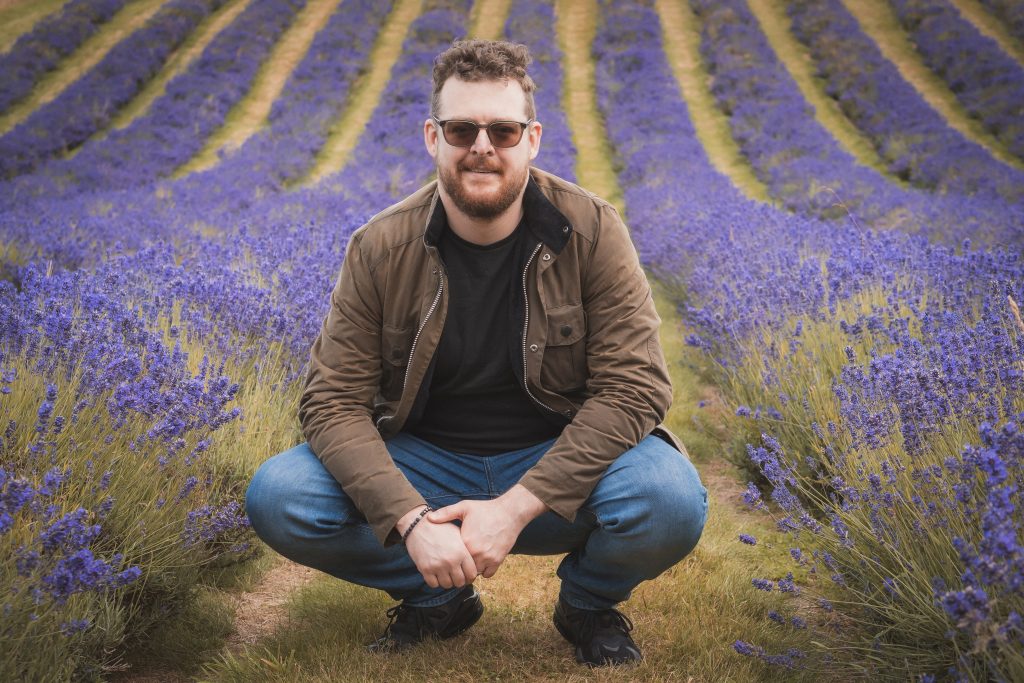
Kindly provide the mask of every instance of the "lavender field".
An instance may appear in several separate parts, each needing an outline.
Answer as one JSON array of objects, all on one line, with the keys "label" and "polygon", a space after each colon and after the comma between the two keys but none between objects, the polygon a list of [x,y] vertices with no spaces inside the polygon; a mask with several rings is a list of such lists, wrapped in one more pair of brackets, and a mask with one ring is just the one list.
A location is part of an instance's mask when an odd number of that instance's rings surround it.
[{"label": "lavender field", "polygon": [[[163,680],[590,680],[817,680],[1024,681],[1024,62],[1024,14],[1012,0],[400,0],[69,0],[63,4],[8,0],[0,5],[0,134],[0,681],[129,680],[160,649]],[[462,36],[503,37],[530,45],[544,142],[536,164],[617,202],[658,294],[677,396],[670,420],[712,490],[711,521],[697,552],[627,604],[648,660],[634,671],[580,672],[549,626],[553,593],[537,596],[523,586],[548,567],[539,560],[513,564],[493,590],[494,633],[476,635],[393,662],[367,655],[360,646],[384,619],[381,598],[320,582],[289,594],[292,625],[228,647],[241,628],[223,595],[248,591],[275,561],[250,530],[242,502],[248,479],[263,460],[302,441],[296,413],[310,346],[320,329],[349,237],[364,221],[433,178],[421,138],[434,55]],[[506,638],[526,637],[500,621],[542,636],[535,656],[514,657]],[[184,642],[198,608],[213,636]],[[328,629],[333,647],[303,649]],[[799,54],[778,53],[780,30]],[[792,57],[809,65],[810,77],[791,70]]]}]

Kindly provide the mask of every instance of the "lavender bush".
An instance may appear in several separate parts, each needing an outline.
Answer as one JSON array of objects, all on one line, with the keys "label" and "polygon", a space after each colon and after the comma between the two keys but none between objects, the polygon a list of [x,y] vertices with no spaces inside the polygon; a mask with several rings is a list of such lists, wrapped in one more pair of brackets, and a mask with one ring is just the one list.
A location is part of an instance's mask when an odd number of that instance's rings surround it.
[{"label": "lavender bush", "polygon": [[3,474],[0,486],[0,546],[5,547],[2,581],[0,678],[16,680],[95,675],[112,664],[121,642],[142,633],[187,597],[200,570],[222,557],[244,552],[247,522],[236,499],[230,501],[224,478],[214,478],[203,457],[216,430],[239,416],[229,405],[239,388],[206,360],[191,362],[180,346],[168,347],[122,297],[123,284],[132,276],[115,261],[109,270],[92,273],[51,273],[32,265],[17,273],[18,288],[0,282],[0,340]]}]

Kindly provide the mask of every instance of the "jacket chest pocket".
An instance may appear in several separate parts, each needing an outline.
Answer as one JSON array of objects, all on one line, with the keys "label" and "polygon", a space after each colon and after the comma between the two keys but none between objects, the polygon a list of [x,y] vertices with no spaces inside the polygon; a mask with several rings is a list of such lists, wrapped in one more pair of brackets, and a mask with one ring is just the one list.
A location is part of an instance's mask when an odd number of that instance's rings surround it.
[{"label": "jacket chest pocket", "polygon": [[394,328],[385,325],[382,329],[381,338],[381,367],[382,373],[380,383],[381,394],[385,400],[392,401],[400,399],[403,388],[412,342],[415,332],[414,328]]},{"label": "jacket chest pocket", "polygon": [[583,390],[587,377],[586,343],[587,339],[586,316],[582,305],[568,305],[547,310],[547,333],[541,372],[541,383],[544,388],[560,393],[564,393]]}]

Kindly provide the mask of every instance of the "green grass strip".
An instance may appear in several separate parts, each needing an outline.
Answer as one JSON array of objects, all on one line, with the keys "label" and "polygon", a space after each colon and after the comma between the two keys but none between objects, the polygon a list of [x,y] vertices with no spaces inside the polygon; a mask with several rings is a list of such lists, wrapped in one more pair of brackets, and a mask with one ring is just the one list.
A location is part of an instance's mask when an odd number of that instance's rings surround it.
[{"label": "green grass strip", "polygon": [[178,178],[191,173],[211,168],[219,162],[221,153],[237,149],[251,136],[266,124],[274,100],[279,96],[291,74],[307,53],[318,31],[324,27],[342,0],[310,0],[297,15],[291,24],[280,37],[260,67],[247,94],[229,111],[222,125],[209,137],[201,150],[188,162],[175,171],[173,177]]},{"label": "green grass strip", "polygon": [[1024,169],[1024,163],[1013,155],[993,136],[985,130],[981,122],[969,116],[945,82],[928,68],[901,27],[893,9],[883,0],[842,0],[848,10],[858,22],[863,32],[874,41],[884,57],[894,64],[904,79],[915,88],[925,101],[946,120],[949,125],[967,138],[982,146],[997,159],[1018,169]]},{"label": "green grass strip", "polygon": [[1024,46],[1007,30],[1005,25],[986,11],[976,0],[950,0],[950,2],[957,10],[965,20],[972,24],[983,34],[995,41],[1004,52],[1024,67]]},{"label": "green grass strip", "polygon": [[473,3],[470,15],[468,37],[490,40],[503,39],[504,27],[510,8],[511,0],[478,0]]},{"label": "green grass strip", "polygon": [[826,94],[823,80],[817,77],[814,70],[814,62],[809,50],[791,34],[791,25],[783,0],[748,0],[748,4],[759,23],[775,54],[797,84],[806,101],[815,110],[815,119],[831,134],[834,139],[861,164],[872,168],[897,184],[906,185],[901,180],[888,174],[887,168],[871,142],[843,113],[837,101]]},{"label": "green grass strip", "polygon": [[164,0],[137,0],[126,5],[108,22],[101,27],[74,52],[61,62],[56,69],[45,75],[27,97],[10,108],[0,119],[0,135],[5,134],[28,117],[32,112],[56,98],[63,90],[101,61],[117,43],[136,30],[142,27],[159,9]]},{"label": "green grass strip", "polygon": [[770,198],[767,188],[758,178],[733,139],[727,116],[719,109],[710,90],[710,78],[704,66],[700,51],[700,31],[698,21],[686,0],[656,0],[655,5],[661,21],[665,53],[687,107],[698,138],[714,168],[727,177],[745,196],[756,201],[769,202]]},{"label": "green grass strip", "polygon": [[341,170],[358,141],[377,105],[390,76],[391,71],[401,54],[403,41],[411,24],[422,11],[422,0],[397,0],[374,44],[367,69],[354,86],[348,104],[337,120],[309,171],[297,184],[314,184],[324,177]]},{"label": "green grass strip", "polygon": [[21,36],[29,32],[42,19],[60,9],[67,0],[27,0],[13,1],[7,0],[0,3],[0,53],[6,53]]}]

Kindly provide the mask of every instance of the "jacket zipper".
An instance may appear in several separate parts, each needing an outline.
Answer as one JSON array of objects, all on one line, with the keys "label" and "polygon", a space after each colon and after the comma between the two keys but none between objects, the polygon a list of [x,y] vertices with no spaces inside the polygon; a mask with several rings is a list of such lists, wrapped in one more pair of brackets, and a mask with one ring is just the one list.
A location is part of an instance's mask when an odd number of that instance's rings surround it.
[{"label": "jacket zipper", "polygon": [[[439,274],[439,285],[433,301],[418,330],[412,343],[406,372],[403,381],[402,395],[404,395],[412,365],[415,349],[422,332],[433,313],[437,307],[442,295],[444,281],[443,276]],[[395,417],[385,415],[378,419],[377,424],[378,429],[384,420]]]},{"label": "jacket zipper", "polygon": [[528,396],[536,403],[552,412],[558,412],[548,406],[535,397],[528,387],[527,350],[527,336],[529,321],[529,304],[527,292],[527,272],[534,258],[543,245],[539,242],[530,256],[523,271],[522,283],[524,298],[524,324],[522,337],[523,369],[523,386]]}]

